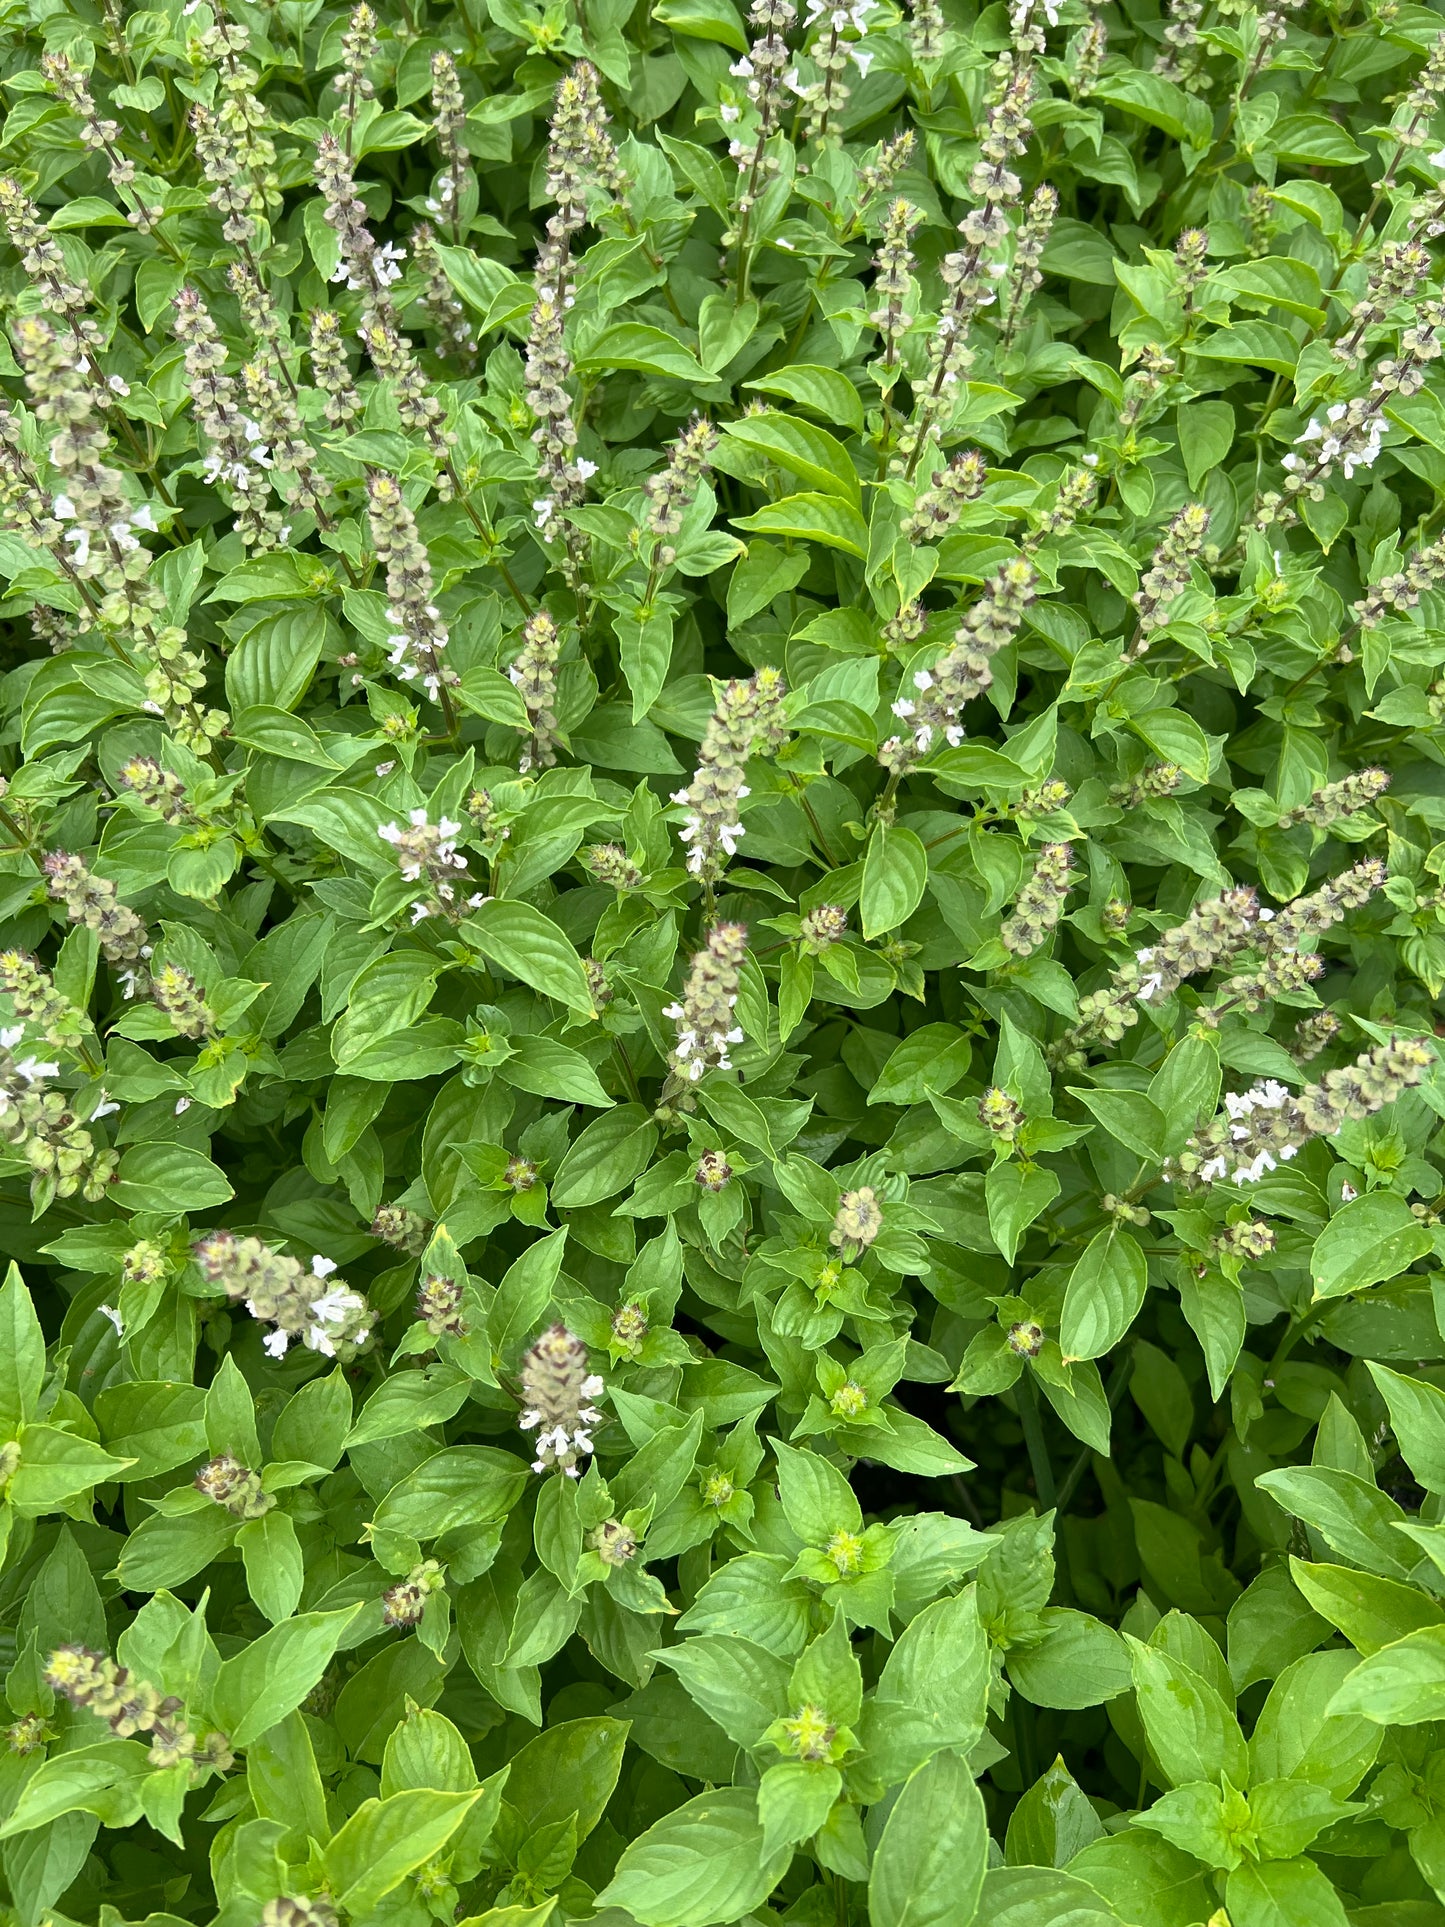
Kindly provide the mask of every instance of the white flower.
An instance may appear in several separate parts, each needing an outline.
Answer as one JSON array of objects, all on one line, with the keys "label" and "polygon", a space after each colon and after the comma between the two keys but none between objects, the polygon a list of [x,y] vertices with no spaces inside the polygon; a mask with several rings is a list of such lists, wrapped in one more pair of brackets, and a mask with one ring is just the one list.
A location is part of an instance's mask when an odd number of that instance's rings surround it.
[{"label": "white flower", "polygon": [[181,1115],[191,1107],[192,1099],[188,1096],[182,1096],[176,1101],[173,1114],[177,1116]]},{"label": "white flower", "polygon": [[535,527],[540,531],[545,530],[556,509],[556,503],[550,496],[534,499],[531,505],[533,510]]},{"label": "white flower", "polygon": [[114,1327],[118,1339],[124,1337],[124,1327],[122,1317],[118,1309],[108,1304],[102,1304],[97,1308],[99,1313],[108,1319]]},{"label": "white flower", "polygon": [[1341,1182],[1341,1201],[1347,1203],[1355,1200],[1358,1195],[1356,1188],[1346,1180]]},{"label": "white flower", "polygon": [[591,479],[598,472],[597,464],[584,458],[579,458],[575,464],[575,471],[579,478],[584,481]]},{"label": "white flower", "polygon": [[876,56],[875,51],[860,46],[853,48],[852,59],[861,76],[866,78],[869,70]]},{"label": "white flower", "polygon": [[317,1253],[312,1260],[311,1269],[313,1276],[323,1280],[337,1270],[337,1263]]},{"label": "white flower", "polygon": [[273,1329],[263,1340],[263,1348],[268,1355],[274,1358],[279,1358],[285,1355],[289,1345],[289,1334],[282,1329]]},{"label": "white flower", "polygon": [[1137,1001],[1142,1002],[1148,1002],[1163,989],[1163,978],[1162,973],[1154,972],[1145,977],[1141,983],[1137,993]]},{"label": "white flower", "polygon": [[737,122],[741,117],[741,109],[734,105],[724,104],[719,107],[719,117],[725,123]]}]

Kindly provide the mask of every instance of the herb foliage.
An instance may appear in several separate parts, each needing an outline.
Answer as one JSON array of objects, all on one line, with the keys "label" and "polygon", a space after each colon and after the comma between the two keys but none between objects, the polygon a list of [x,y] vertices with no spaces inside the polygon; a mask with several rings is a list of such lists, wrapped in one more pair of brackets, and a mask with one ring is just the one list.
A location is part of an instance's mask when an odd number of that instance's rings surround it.
[{"label": "herb foliage", "polygon": [[1445,319],[1431,247],[1445,231],[1445,21],[1410,0],[1117,1],[809,1],[460,0],[457,6],[16,1],[3,12],[0,819],[0,1350],[0,1895],[7,1923],[254,1927],[703,1927],[744,1921],[814,1927],[1423,1927],[1445,1921],[1445,1371],[1439,998],[1445,982]]}]

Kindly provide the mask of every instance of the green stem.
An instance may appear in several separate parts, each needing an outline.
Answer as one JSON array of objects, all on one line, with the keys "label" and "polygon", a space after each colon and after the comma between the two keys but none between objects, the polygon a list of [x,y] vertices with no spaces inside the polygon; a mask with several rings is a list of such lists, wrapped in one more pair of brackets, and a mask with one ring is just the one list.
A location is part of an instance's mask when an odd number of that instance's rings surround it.
[{"label": "green stem", "polygon": [[1017,1403],[1037,1495],[1044,1509],[1055,1509],[1057,1502],[1057,1493],[1052,1465],[1042,1425],[1038,1394],[1031,1370],[1026,1366],[1017,1386]]}]

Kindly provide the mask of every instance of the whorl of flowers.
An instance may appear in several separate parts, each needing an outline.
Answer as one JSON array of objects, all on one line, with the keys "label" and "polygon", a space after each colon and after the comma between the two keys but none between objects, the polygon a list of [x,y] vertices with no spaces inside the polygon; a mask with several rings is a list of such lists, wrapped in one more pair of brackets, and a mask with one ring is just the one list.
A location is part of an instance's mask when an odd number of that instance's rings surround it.
[{"label": "whorl of flowers", "polygon": [[125,997],[145,996],[149,987],[149,962],[152,950],[146,925],[136,912],[120,901],[115,884],[109,879],[95,875],[81,855],[57,849],[43,859],[47,893],[64,908],[71,923],[82,924],[95,932],[103,956],[117,970]]},{"label": "whorl of flowers", "polygon": [[443,1589],[445,1584],[445,1570],[436,1559],[427,1559],[412,1568],[407,1577],[387,1589],[382,1596],[382,1618],[387,1626],[398,1629],[408,1629],[420,1624],[428,1599]]},{"label": "whorl of flowers", "polygon": [[15,1014],[23,1024],[53,1048],[74,1050],[91,1030],[88,1016],[56,989],[52,975],[30,954],[17,948],[0,951],[0,990],[9,998]]},{"label": "whorl of flowers", "polygon": [[369,518],[376,555],[386,571],[387,618],[396,628],[387,638],[390,663],[403,683],[417,680],[431,698],[439,700],[443,684],[453,684],[458,678],[440,659],[448,644],[448,631],[435,602],[432,569],[425,545],[418,536],[416,521],[398,482],[390,475],[372,471],[367,484]]},{"label": "whorl of flowers", "polygon": [[841,1193],[829,1241],[846,1262],[854,1262],[876,1239],[883,1226],[883,1212],[872,1186],[863,1186]]},{"label": "whorl of flowers", "polygon": [[[418,1290],[415,1312],[433,1338],[462,1335],[467,1327],[462,1313],[463,1287],[458,1279],[444,1275],[424,1276]],[[389,1242],[398,1242],[393,1237]]]},{"label": "whorl of flowers", "polygon": [[167,962],[152,969],[149,984],[149,999],[169,1018],[178,1035],[198,1042],[212,1035],[218,1029],[215,1014],[192,973],[174,962]]},{"label": "whorl of flowers", "polygon": [[777,670],[765,666],[749,678],[730,681],[719,689],[717,706],[705,731],[697,768],[690,786],[673,794],[672,801],[689,811],[679,838],[688,846],[687,869],[705,881],[716,881],[744,833],[737,806],[750,792],[742,778],[749,758],[757,752],[776,752],[786,740],[785,683]]},{"label": "whorl of flowers", "polygon": [[150,1734],[149,1764],[156,1769],[189,1764],[191,1785],[198,1786],[213,1772],[224,1773],[235,1761],[227,1735],[214,1729],[199,1737],[189,1728],[181,1698],[161,1694],[156,1687],[103,1654],[80,1645],[64,1645],[53,1651],[42,1673],[47,1685],[74,1705],[106,1723],[116,1739]]},{"label": "whorl of flowers", "polygon": [[798,935],[800,948],[805,954],[819,955],[843,939],[848,929],[848,915],[840,905],[822,904],[802,914]]},{"label": "whorl of flowers", "polygon": [[670,448],[666,466],[661,472],[648,478],[643,487],[648,499],[645,528],[661,541],[669,540],[680,532],[685,512],[696,496],[699,484],[708,471],[718,438],[716,429],[705,419],[695,417]]},{"label": "whorl of flowers", "polygon": [[1360,1055],[1354,1063],[1327,1072],[1319,1082],[1306,1086],[1297,1097],[1275,1080],[1264,1080],[1246,1092],[1226,1094],[1223,1111],[1204,1129],[1190,1138],[1178,1161],[1178,1172],[1185,1180],[1204,1185],[1220,1181],[1251,1183],[1293,1158],[1311,1138],[1335,1135],[1346,1121],[1366,1119],[1421,1082],[1435,1060],[1431,1048],[1420,1040],[1398,1035]]},{"label": "whorl of flowers", "polygon": [[962,743],[964,732],[958,718],[964,705],[988,688],[993,679],[992,658],[1012,641],[1035,594],[1036,574],[1031,564],[1021,558],[1003,565],[985,588],[982,597],[966,613],[950,649],[928,670],[917,670],[911,678],[916,695],[901,697],[893,703],[893,714],[909,725],[909,736],[891,738],[879,751],[879,761],[893,774],[902,774],[931,749],[941,736],[950,747]]},{"label": "whorl of flowers", "polygon": [[557,1466],[569,1477],[580,1478],[579,1460],[593,1451],[593,1432],[604,1417],[594,1403],[605,1394],[605,1380],[590,1369],[587,1346],[561,1322],[544,1331],[521,1358],[520,1381],[523,1408],[518,1422],[523,1430],[535,1432],[536,1457],[531,1468],[539,1474]]},{"label": "whorl of flowers", "polygon": [[1030,877],[1019,893],[1012,911],[1001,926],[1000,937],[1005,949],[1020,959],[1026,958],[1044,942],[1057,925],[1072,881],[1073,855],[1069,843],[1057,842],[1042,846]]},{"label": "whorl of flowers", "polygon": [[274,1496],[264,1491],[260,1475],[230,1454],[225,1452],[211,1459],[196,1473],[193,1482],[196,1489],[212,1502],[242,1521],[262,1517],[276,1505]]},{"label": "whorl of flowers", "polygon": [[1203,547],[1210,520],[1209,510],[1199,503],[1189,503],[1171,519],[1133,598],[1138,615],[1138,636],[1130,653],[1136,657],[1147,651],[1150,634],[1170,620],[1170,606],[1189,585],[1191,564]]},{"label": "whorl of flowers", "polygon": [[1141,949],[1115,973],[1110,985],[1080,998],[1078,1022],[1056,1046],[1056,1055],[1063,1055],[1096,1042],[1117,1043],[1139,1019],[1141,1005],[1162,1003],[1187,978],[1208,971],[1249,943],[1262,915],[1254,889],[1241,885],[1196,905],[1182,923],[1161,934],[1152,945]]},{"label": "whorl of flowers", "polygon": [[466,908],[476,908],[484,899],[480,893],[462,894],[462,880],[469,881],[467,858],[456,848],[456,838],[461,834],[462,824],[443,815],[434,826],[429,820],[425,805],[409,811],[405,828],[394,821],[378,826],[378,836],[394,848],[401,878],[404,882],[424,884],[423,892],[412,905],[411,920],[414,925],[436,914],[457,923]]},{"label": "whorl of flowers", "polygon": [[370,1227],[371,1235],[409,1256],[419,1257],[425,1250],[433,1229],[431,1222],[404,1204],[392,1204],[379,1206]]},{"label": "whorl of flowers", "polygon": [[742,1041],[743,1033],[734,1020],[742,966],[747,954],[747,927],[736,923],[718,923],[708,933],[704,947],[694,954],[682,998],[665,1007],[662,1014],[675,1024],[676,1039],[669,1057],[670,1076],[664,1088],[664,1101],[699,1080],[713,1069],[731,1069],[730,1046]]},{"label": "whorl of flowers", "polygon": [[346,1363],[371,1346],[374,1315],[364,1297],[339,1280],[329,1282],[337,1267],[333,1261],[317,1255],[308,1271],[294,1258],[277,1252],[257,1238],[216,1230],[201,1237],[192,1247],[194,1259],[206,1281],[223,1289],[232,1302],[242,1303],[253,1318],[273,1327],[263,1341],[265,1351],[273,1358],[282,1357],[296,1338],[308,1348]]},{"label": "whorl of flowers", "polygon": [[506,673],[522,699],[528,715],[530,738],[521,755],[519,766],[521,773],[554,767],[560,727],[556,711],[558,666],[564,639],[552,617],[543,609],[530,618],[524,627],[521,648]]}]

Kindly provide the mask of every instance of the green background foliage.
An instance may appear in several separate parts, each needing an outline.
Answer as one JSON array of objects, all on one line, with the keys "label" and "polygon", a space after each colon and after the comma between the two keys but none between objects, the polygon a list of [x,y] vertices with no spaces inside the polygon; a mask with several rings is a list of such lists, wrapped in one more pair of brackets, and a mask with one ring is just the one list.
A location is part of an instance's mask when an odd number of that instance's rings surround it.
[{"label": "green background foliage", "polygon": [[1444,229],[1445,21],[1407,0],[874,3],[799,20],[784,0],[498,0],[107,5],[24,0],[3,9],[0,765],[0,1466],[0,1908],[14,1925],[685,1927],[1425,1927],[1445,1921],[1445,1331],[1438,998],[1445,981],[1445,391],[1431,243]]}]

